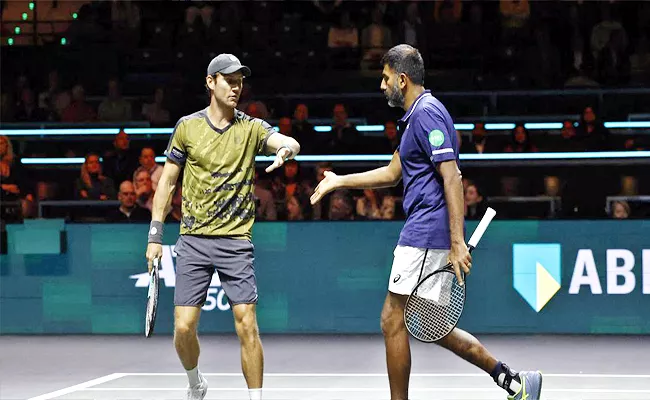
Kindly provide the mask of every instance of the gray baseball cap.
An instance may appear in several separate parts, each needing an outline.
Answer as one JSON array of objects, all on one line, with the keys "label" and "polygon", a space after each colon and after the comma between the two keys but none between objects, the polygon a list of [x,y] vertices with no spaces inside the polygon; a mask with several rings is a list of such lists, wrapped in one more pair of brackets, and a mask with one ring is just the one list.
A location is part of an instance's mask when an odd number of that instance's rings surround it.
[{"label": "gray baseball cap", "polygon": [[249,67],[243,66],[238,58],[232,54],[228,54],[222,53],[212,59],[207,69],[207,74],[211,76],[217,73],[226,74],[230,74],[239,71],[241,71],[244,76],[247,77],[251,75],[251,71]]}]

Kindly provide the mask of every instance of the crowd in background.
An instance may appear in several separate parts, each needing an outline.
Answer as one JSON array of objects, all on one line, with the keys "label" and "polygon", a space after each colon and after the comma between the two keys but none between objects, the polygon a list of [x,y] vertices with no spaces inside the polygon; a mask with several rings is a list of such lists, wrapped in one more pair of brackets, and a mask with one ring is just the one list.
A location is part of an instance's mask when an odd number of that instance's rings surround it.
[{"label": "crowd in background", "polygon": [[[274,1],[166,2],[169,7],[150,2],[122,1],[78,1],[78,18],[65,20],[73,10],[60,2],[38,1],[40,19],[57,18],[68,21],[57,36],[65,36],[70,46],[94,46],[110,42],[112,50],[138,49],[175,51],[179,56],[193,49],[227,51],[246,57],[248,53],[258,56],[255,72],[277,62],[268,51],[283,52],[281,61],[337,70],[377,71],[382,54],[395,43],[407,43],[419,48],[429,68],[454,70],[467,66],[480,70],[484,77],[499,75],[505,88],[617,87],[638,85],[650,75],[650,2],[611,2],[502,0],[491,2],[463,2],[459,0],[417,1]],[[20,214],[26,218],[38,216],[38,203],[47,200],[118,200],[120,205],[98,217],[108,221],[147,221],[162,166],[154,160],[164,150],[166,140],[136,141],[123,131],[109,142],[25,140],[13,143],[8,137],[0,137],[2,201],[20,203]],[[61,70],[48,64],[25,66],[18,58],[3,61],[12,77],[3,76],[0,124],[54,122],[70,126],[85,123],[116,124],[144,121],[151,127],[172,127],[181,116],[196,110],[194,97],[205,107],[204,93],[179,90],[174,79],[157,81],[147,93],[123,70],[105,77],[99,70],[90,82],[82,80],[83,64],[72,70]],[[357,131],[354,121],[366,118],[366,113],[351,100],[333,100],[315,116],[309,98],[283,111],[256,94],[247,82],[238,108],[252,116],[272,121],[281,133],[295,137],[301,144],[303,154],[391,154],[399,143],[398,114],[383,113],[384,135],[374,136]],[[401,188],[335,192],[314,208],[308,202],[309,195],[326,170],[339,170],[336,165],[324,164],[304,166],[292,161],[273,176],[260,172],[257,177],[258,218],[264,220],[303,220],[402,219]],[[560,132],[530,131],[520,124],[506,134],[485,131],[484,123],[477,119],[473,131],[459,135],[461,153],[522,153],[554,151],[649,150],[650,144],[644,135],[613,135],[604,125],[597,105],[582,103],[579,110],[567,110],[566,114],[580,114],[576,120],[566,119]],[[558,174],[543,174],[531,186],[523,176],[503,176],[488,184],[480,174],[465,174],[466,217],[479,217],[491,196],[563,196],[566,185],[577,187]],[[85,157],[80,170],[56,173],[26,168],[19,162],[22,157]],[[643,190],[635,174],[617,174],[598,195],[639,195]],[[622,201],[612,206],[610,217],[645,216]],[[324,51],[328,60],[323,66],[310,64],[300,56]],[[173,198],[169,219],[180,220],[181,188]],[[3,22],[20,12],[15,2],[2,2]],[[330,121],[331,131],[315,130],[314,119]],[[13,25],[3,24],[3,37]],[[90,97],[86,93],[90,83],[95,85]],[[139,80],[156,75],[141,73]],[[46,46],[43,41],[30,46]],[[123,94],[128,79],[128,95]]]}]

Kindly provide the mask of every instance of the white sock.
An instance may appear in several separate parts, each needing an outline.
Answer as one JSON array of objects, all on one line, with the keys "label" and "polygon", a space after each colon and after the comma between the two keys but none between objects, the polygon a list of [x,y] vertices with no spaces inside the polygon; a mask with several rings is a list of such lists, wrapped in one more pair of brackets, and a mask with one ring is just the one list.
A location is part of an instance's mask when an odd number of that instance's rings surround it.
[{"label": "white sock", "polygon": [[260,388],[258,389],[249,389],[249,392],[250,400],[262,400],[262,389]]},{"label": "white sock", "polygon": [[192,386],[198,385],[201,381],[200,377],[199,379],[199,375],[198,364],[196,367],[191,370],[186,370],[187,375],[189,380],[189,385]]}]

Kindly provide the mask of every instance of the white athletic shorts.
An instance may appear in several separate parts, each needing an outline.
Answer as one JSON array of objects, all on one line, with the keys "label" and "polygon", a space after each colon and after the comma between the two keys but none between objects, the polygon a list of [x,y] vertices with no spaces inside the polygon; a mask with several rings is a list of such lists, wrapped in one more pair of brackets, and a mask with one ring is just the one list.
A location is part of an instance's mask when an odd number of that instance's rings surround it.
[{"label": "white athletic shorts", "polygon": [[390,276],[388,290],[393,293],[401,295],[410,295],[412,291],[419,281],[432,272],[445,266],[448,261],[449,250],[445,250],[418,248],[398,245],[394,251],[394,259]]}]

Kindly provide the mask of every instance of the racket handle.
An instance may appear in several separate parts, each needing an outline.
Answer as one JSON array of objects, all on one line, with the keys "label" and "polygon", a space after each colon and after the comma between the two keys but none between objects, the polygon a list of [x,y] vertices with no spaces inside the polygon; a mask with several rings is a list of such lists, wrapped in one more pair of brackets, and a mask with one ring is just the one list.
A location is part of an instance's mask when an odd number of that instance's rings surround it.
[{"label": "racket handle", "polygon": [[496,214],[496,212],[493,208],[489,207],[482,218],[474,232],[471,237],[468,243],[470,247],[475,248],[486,230],[488,226]]},{"label": "racket handle", "polygon": [[153,267],[157,269],[159,268],[160,259],[159,258],[155,258],[153,261]]}]

